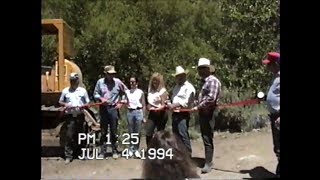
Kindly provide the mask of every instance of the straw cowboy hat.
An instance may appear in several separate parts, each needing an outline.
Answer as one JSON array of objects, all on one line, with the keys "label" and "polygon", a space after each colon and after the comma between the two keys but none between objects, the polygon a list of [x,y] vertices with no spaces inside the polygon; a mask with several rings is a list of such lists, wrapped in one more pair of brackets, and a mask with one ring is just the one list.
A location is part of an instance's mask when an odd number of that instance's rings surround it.
[{"label": "straw cowboy hat", "polygon": [[215,72],[215,67],[214,66],[210,64],[210,60],[206,58],[200,58],[198,62],[198,67],[209,67],[210,68],[210,72]]},{"label": "straw cowboy hat", "polygon": [[182,68],[182,66],[177,66],[175,70],[175,73],[171,75],[173,76],[176,76],[180,74],[184,74],[182,73],[187,74],[188,74],[189,71]]},{"label": "straw cowboy hat", "polygon": [[114,66],[108,65],[104,67],[104,73],[107,73],[112,74],[116,73]]}]

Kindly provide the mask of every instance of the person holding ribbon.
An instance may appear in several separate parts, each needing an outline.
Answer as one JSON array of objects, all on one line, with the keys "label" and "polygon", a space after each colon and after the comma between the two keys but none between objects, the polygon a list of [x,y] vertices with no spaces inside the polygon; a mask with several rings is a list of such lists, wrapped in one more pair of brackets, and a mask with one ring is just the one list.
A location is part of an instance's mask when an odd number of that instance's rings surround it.
[{"label": "person holding ribbon", "polygon": [[190,112],[179,112],[179,108],[190,108],[193,106],[195,94],[195,89],[194,87],[187,79],[188,70],[183,69],[183,67],[179,66],[177,66],[174,74],[171,74],[175,77],[176,83],[176,84],[173,89],[171,97],[172,101],[172,104],[168,104],[168,109],[173,110],[172,117],[172,129],[173,133],[177,135],[177,137],[181,139],[187,150],[190,157],[192,156],[192,150],[190,140],[189,132],[188,132],[190,117]]},{"label": "person holding ribbon", "polygon": [[[142,122],[146,122],[144,117],[145,113],[145,96],[143,91],[139,88],[138,87],[139,83],[138,78],[134,77],[129,78],[130,84],[130,90],[126,90],[127,102],[127,110],[128,108],[127,115],[128,127],[128,131],[130,134],[130,141],[129,154],[132,155],[134,154],[137,158],[138,157],[140,156],[138,150],[139,150],[140,138],[141,132]],[[134,133],[138,134],[139,139],[137,144],[132,144],[131,138],[133,137],[132,133]]]},{"label": "person holding ribbon", "polygon": [[71,73],[69,78],[70,80],[70,87],[64,88],[59,99],[59,104],[64,107],[64,116],[67,129],[66,132],[66,140],[64,154],[65,152],[65,162],[66,164],[70,163],[73,159],[75,151],[77,147],[77,134],[81,132],[81,126],[84,122],[84,115],[81,107],[89,103],[90,101],[86,89],[82,87],[79,87],[79,75],[76,73]]},{"label": "person holding ribbon", "polygon": [[116,73],[114,66],[108,65],[104,69],[105,77],[98,80],[95,87],[94,92],[94,98],[99,101],[103,103],[100,107],[101,125],[101,150],[99,157],[104,159],[106,152],[106,147],[104,144],[106,141],[106,136],[108,132],[108,124],[110,127],[110,137],[111,141],[113,158],[116,159],[118,158],[118,145],[117,141],[118,137],[118,130],[119,110],[122,106],[121,101],[126,101],[125,90],[129,90],[128,89],[121,80],[115,77]]},{"label": "person holding ribbon", "polygon": [[146,141],[147,145],[148,145],[153,136],[156,127],[158,132],[159,131],[164,130],[168,119],[167,113],[165,110],[165,106],[166,108],[165,102],[168,98],[168,93],[165,87],[165,85],[163,77],[164,76],[157,72],[153,74],[152,74],[151,78],[150,78],[147,97],[147,110],[149,110],[149,113],[145,128],[146,128]]},{"label": "person holding ribbon", "polygon": [[214,116],[214,112],[217,106],[217,102],[219,101],[219,95],[221,91],[221,82],[213,75],[214,71],[214,67],[210,64],[210,60],[206,58],[200,58],[198,62],[198,68],[197,66],[198,73],[202,80],[203,84],[198,96],[198,104],[192,108],[192,111],[198,111],[200,124],[200,128],[202,137],[204,143],[205,151],[205,166],[201,169],[202,173],[207,173],[212,170],[213,162],[213,155],[214,151],[213,136],[215,120]]}]

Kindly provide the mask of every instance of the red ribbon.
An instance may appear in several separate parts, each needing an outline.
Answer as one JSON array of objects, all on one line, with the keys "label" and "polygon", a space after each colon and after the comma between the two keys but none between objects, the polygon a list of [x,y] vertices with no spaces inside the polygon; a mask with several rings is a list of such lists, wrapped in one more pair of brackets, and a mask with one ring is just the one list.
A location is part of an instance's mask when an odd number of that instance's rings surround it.
[{"label": "red ribbon", "polygon": [[[241,106],[245,106],[250,105],[259,104],[261,100],[257,99],[248,99],[250,100],[246,100],[233,103],[227,104],[217,105],[216,107],[220,109],[228,108],[232,107]],[[174,109],[171,111],[176,112],[192,112],[192,110],[190,109],[185,108],[182,108],[178,109]],[[162,110],[149,110],[152,111],[160,111]],[[163,109],[162,111],[165,110],[167,109]]]},{"label": "red ribbon", "polygon": [[[250,100],[246,100],[233,103],[219,105],[215,106],[220,109],[229,108],[231,107],[244,106],[250,105],[259,104],[261,100],[257,99],[248,99]],[[100,106],[106,104],[104,103],[101,102],[97,103],[93,103],[84,105],[78,108],[81,108],[79,109],[86,108],[87,108],[95,106]],[[171,111],[176,112],[192,112],[192,109],[185,108],[181,108],[179,109],[174,109]],[[165,108],[161,110],[150,110],[148,111],[153,111],[157,112],[160,111],[164,111],[168,109],[166,108]],[[116,104],[126,104],[120,102]],[[64,110],[64,108],[62,111],[63,114]]]}]

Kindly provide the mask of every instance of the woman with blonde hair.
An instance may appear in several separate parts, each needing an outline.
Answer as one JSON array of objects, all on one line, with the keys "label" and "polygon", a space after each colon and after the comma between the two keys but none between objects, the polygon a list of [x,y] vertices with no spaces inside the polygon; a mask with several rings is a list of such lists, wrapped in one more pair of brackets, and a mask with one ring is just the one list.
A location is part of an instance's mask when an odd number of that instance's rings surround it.
[{"label": "woman with blonde hair", "polygon": [[167,100],[168,96],[163,77],[160,73],[154,73],[151,77],[149,83],[147,98],[147,102],[148,102],[147,108],[149,111],[148,119],[146,125],[146,139],[147,145],[148,145],[154,133],[155,128],[157,128],[157,132],[158,131],[164,130],[167,122],[168,118],[167,114],[165,110],[165,101]]}]

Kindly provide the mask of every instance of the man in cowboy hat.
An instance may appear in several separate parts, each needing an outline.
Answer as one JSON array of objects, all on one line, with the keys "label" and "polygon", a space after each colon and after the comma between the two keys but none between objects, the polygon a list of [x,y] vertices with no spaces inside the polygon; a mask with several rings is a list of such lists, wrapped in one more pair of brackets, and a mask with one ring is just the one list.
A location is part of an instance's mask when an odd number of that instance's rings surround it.
[{"label": "man in cowboy hat", "polygon": [[270,117],[272,133],[273,137],[274,151],[278,159],[278,163],[276,171],[276,175],[280,177],[280,123],[280,53],[274,52],[269,52],[266,59],[261,61],[271,73],[272,72],[274,77],[273,82],[270,88],[266,99],[268,107],[270,113]]},{"label": "man in cowboy hat", "polygon": [[73,158],[77,145],[77,139],[76,141],[77,133],[80,133],[81,125],[84,121],[84,115],[82,109],[80,109],[80,107],[90,102],[87,91],[83,87],[79,87],[79,75],[76,73],[71,73],[69,78],[70,82],[70,87],[67,87],[63,90],[59,99],[59,103],[60,105],[65,107],[64,114],[65,121],[67,129],[66,135],[65,152],[65,163],[67,164],[71,162]]},{"label": "man in cowboy hat", "polygon": [[120,79],[115,78],[116,72],[114,66],[108,65],[104,69],[105,77],[98,80],[95,87],[94,92],[94,98],[100,101],[105,104],[100,106],[101,126],[102,135],[101,142],[101,148],[100,157],[104,157],[106,153],[106,147],[104,144],[106,141],[106,137],[109,124],[110,128],[110,136],[112,148],[113,158],[116,159],[118,158],[117,142],[118,136],[118,130],[119,110],[122,105],[120,102],[125,99],[125,90],[128,89]]},{"label": "man in cowboy hat", "polygon": [[189,82],[188,82],[186,77],[188,72],[188,70],[184,70],[182,66],[177,66],[174,74],[171,74],[175,77],[176,83],[175,87],[173,89],[171,98],[172,100],[172,104],[169,104],[168,107],[169,109],[173,110],[172,117],[172,127],[173,133],[175,133],[182,141],[185,145],[190,154],[190,158],[192,154],[190,139],[190,137],[188,132],[190,117],[190,112],[179,112],[178,109],[181,108],[191,108],[193,101],[194,103],[195,90],[194,86]]},{"label": "man in cowboy hat", "polygon": [[194,111],[199,111],[200,128],[205,148],[205,166],[201,169],[202,173],[207,173],[212,170],[214,149],[213,138],[214,127],[215,121],[214,116],[214,112],[216,108],[217,101],[219,100],[219,95],[221,91],[221,84],[219,80],[213,75],[214,71],[214,66],[210,64],[210,60],[206,58],[200,58],[198,62],[198,68],[197,66],[198,73],[201,78],[203,82],[202,88],[199,93],[198,101],[198,105],[191,109]]}]

